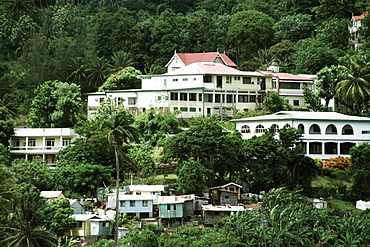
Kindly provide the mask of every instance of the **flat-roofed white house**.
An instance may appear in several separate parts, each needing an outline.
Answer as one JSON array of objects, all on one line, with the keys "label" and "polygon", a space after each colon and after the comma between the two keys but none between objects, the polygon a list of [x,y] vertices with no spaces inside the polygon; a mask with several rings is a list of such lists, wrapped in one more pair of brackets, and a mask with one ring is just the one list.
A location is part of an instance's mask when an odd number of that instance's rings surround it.
[{"label": "flat-roofed white house", "polygon": [[262,102],[267,92],[275,90],[272,84],[272,75],[264,74],[257,72],[248,72],[240,71],[220,63],[208,62],[196,62],[161,75],[140,75],[142,85],[141,89],[119,90],[92,93],[88,94],[88,116],[91,117],[93,113],[105,99],[111,98],[115,100],[117,106],[123,106],[129,111],[134,114],[139,114],[143,112],[147,109],[153,108],[157,109],[161,112],[178,110],[181,111],[180,117],[201,117],[214,115],[231,117],[234,116],[237,110],[250,110],[262,107]]},{"label": "flat-roofed white house", "polygon": [[[158,198],[157,197],[156,195],[129,195],[119,193],[119,213],[121,213],[125,215],[134,215],[143,218],[153,217],[153,201]],[[107,204],[107,208],[114,209],[116,208],[116,201],[115,199],[116,195],[114,194],[107,194],[108,198]]]},{"label": "flat-roofed white house", "polygon": [[72,142],[79,137],[72,128],[14,128],[14,134],[10,138],[10,155],[12,159],[20,158],[25,159],[31,161],[35,157],[40,157],[48,163],[46,164],[52,165],[54,162],[56,153],[67,146]]},{"label": "flat-roofed white house", "polygon": [[282,73],[270,71],[260,71],[260,73],[272,76],[273,91],[278,92],[282,96],[289,101],[289,102],[296,110],[301,109],[307,109],[304,98],[303,87],[305,86],[311,90],[315,91],[315,86],[314,79],[308,77],[308,75],[302,76],[304,75],[296,75],[288,73]]},{"label": "flat-roofed white house", "polygon": [[287,125],[303,131],[302,142],[307,156],[313,158],[328,159],[339,156],[348,157],[350,148],[364,142],[370,142],[370,118],[346,115],[334,112],[317,112],[295,111],[283,111],[272,114],[263,116],[231,120],[236,123],[236,128],[242,135],[242,139],[249,139],[253,136],[258,136],[263,134],[265,130],[273,126],[277,130]]}]

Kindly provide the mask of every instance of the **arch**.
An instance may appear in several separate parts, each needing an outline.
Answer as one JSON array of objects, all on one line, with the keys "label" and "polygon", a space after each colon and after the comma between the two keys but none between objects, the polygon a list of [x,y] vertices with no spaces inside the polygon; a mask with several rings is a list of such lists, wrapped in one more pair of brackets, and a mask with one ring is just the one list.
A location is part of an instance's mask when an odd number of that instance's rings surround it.
[{"label": "arch", "polygon": [[265,129],[263,125],[260,124],[256,126],[255,133],[264,133],[265,131]]},{"label": "arch", "polygon": [[303,131],[301,132],[305,133],[305,129],[303,124],[302,123],[298,125],[297,128],[297,129]]},{"label": "arch", "polygon": [[241,128],[241,133],[250,133],[250,127],[247,125],[243,125]]},{"label": "arch", "polygon": [[279,126],[276,124],[272,124],[271,127],[274,133],[278,133],[279,131]]},{"label": "arch", "polygon": [[289,124],[285,124],[284,127],[286,128],[290,128],[292,126]]},{"label": "arch", "polygon": [[326,127],[325,134],[328,135],[337,135],[338,133],[337,134],[337,129],[335,125],[334,124],[330,124]]},{"label": "arch", "polygon": [[342,131],[342,135],[354,135],[354,131],[352,126],[348,124],[347,124],[343,126]]},{"label": "arch", "polygon": [[316,124],[312,124],[309,129],[309,134],[321,134],[321,130],[319,126]]}]

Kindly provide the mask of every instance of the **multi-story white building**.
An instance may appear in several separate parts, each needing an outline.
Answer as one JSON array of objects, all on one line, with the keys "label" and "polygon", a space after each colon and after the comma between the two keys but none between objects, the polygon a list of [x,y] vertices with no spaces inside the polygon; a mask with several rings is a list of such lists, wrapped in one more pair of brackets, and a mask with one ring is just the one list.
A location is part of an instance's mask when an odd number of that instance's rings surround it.
[{"label": "multi-story white building", "polygon": [[293,127],[303,131],[303,135],[302,139],[304,148],[307,156],[314,158],[327,159],[340,156],[349,157],[349,152],[350,148],[364,142],[370,142],[370,118],[354,116],[350,116],[334,112],[317,112],[295,111],[282,111],[269,115],[231,120],[236,122],[236,129],[241,132],[243,139],[249,139],[253,136],[258,136],[263,134],[267,128],[273,127],[277,131],[285,126]]},{"label": "multi-story white building", "polygon": [[69,128],[15,128],[14,131],[15,132],[10,138],[10,154],[12,159],[20,158],[28,160],[32,160],[36,156],[40,157],[44,160],[51,166],[54,162],[56,153],[68,145],[77,138],[80,136],[75,133],[73,129]]},{"label": "multi-story white building", "polygon": [[272,83],[272,75],[264,74],[257,72],[243,72],[218,63],[194,63],[189,65],[161,75],[144,75],[139,77],[142,79],[142,89],[120,90],[92,93],[88,95],[88,114],[89,116],[100,106],[101,102],[109,98],[115,99],[116,105],[122,105],[132,113],[137,114],[141,113],[150,108],[155,108],[162,112],[168,111],[181,110],[180,117],[199,117],[215,115],[231,117],[235,114],[237,110],[248,110],[261,108],[263,99],[268,91],[274,91]]}]

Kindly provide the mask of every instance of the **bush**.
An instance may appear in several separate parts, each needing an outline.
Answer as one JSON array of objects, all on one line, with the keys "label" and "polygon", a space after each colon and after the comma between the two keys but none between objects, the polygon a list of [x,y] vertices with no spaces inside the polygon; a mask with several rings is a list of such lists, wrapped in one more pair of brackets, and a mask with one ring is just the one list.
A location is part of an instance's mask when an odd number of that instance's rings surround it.
[{"label": "bush", "polygon": [[351,165],[350,158],[348,157],[344,157],[340,156],[338,157],[329,159],[329,160],[323,162],[323,169],[327,168],[337,170],[349,170]]}]

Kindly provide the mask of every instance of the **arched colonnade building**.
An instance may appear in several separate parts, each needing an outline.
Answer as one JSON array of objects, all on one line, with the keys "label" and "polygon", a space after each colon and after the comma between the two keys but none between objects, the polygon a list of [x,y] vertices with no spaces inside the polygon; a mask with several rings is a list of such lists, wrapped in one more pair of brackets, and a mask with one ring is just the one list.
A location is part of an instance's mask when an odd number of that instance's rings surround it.
[{"label": "arched colonnade building", "polygon": [[344,115],[336,112],[316,112],[294,111],[282,111],[269,115],[232,120],[236,122],[236,129],[241,132],[243,139],[249,139],[255,135],[262,135],[266,129],[273,127],[276,132],[285,126],[290,126],[303,131],[302,143],[307,156],[314,158],[327,159],[340,156],[349,157],[349,152],[350,148],[364,142],[370,142],[370,118]]}]

